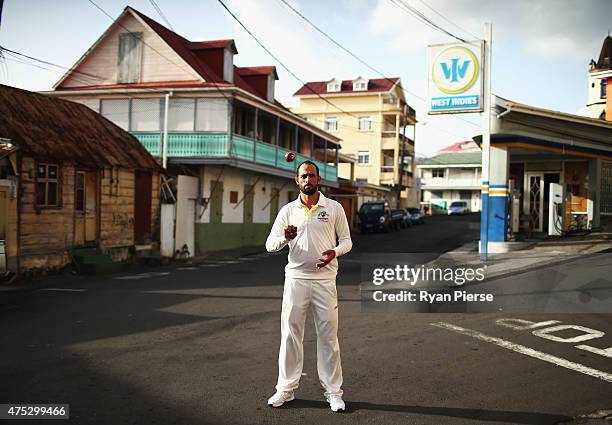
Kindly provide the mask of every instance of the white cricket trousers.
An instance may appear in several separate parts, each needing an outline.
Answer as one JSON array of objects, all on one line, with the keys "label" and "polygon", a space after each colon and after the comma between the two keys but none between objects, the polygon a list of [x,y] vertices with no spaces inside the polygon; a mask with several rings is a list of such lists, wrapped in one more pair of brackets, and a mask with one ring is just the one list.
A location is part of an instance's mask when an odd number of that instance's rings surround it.
[{"label": "white cricket trousers", "polygon": [[323,280],[297,279],[285,277],[281,317],[281,341],[279,353],[279,374],[276,389],[280,391],[290,391],[298,388],[303,368],[303,341],[306,315],[310,306],[313,313],[317,336],[317,366],[319,379],[326,396],[334,394],[343,395],[341,387],[343,382],[339,345],[337,336],[338,324],[338,306],[336,284],[335,279]]}]

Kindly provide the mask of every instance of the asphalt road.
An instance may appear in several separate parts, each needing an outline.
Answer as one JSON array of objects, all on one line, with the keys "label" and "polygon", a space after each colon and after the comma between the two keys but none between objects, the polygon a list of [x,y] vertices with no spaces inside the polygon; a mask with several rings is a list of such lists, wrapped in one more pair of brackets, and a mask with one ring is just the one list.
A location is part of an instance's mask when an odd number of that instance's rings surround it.
[{"label": "asphalt road", "polygon": [[[102,278],[66,277],[48,278],[44,288],[28,292],[0,293],[0,403],[70,403],[70,423],[91,424],[278,424],[282,423],[355,424],[556,424],[602,409],[612,409],[612,352],[602,350],[612,346],[612,315],[566,314],[390,314],[361,312],[359,286],[362,256],[371,253],[440,252],[453,249],[477,237],[477,216],[465,217],[435,217],[426,224],[390,234],[354,235],[354,251],[341,259],[339,286],[340,337],[347,413],[334,415],[325,404],[316,371],[316,337],[310,317],[306,323],[304,375],[295,400],[279,409],[268,408],[265,401],[274,391],[280,330],[279,322],[285,254],[263,255],[193,265],[183,264],[130,272],[122,275]],[[565,328],[546,334],[546,329],[563,324]],[[601,351],[580,349],[576,345],[588,345]],[[558,323],[540,324],[555,319]]]}]

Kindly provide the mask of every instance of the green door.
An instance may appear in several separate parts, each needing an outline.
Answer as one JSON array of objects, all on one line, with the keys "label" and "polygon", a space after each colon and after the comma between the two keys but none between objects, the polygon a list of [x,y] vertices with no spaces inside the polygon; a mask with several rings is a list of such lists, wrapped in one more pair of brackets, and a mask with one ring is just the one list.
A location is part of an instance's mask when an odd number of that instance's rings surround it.
[{"label": "green door", "polygon": [[253,245],[257,244],[255,226],[253,222],[254,195],[253,186],[248,184],[244,186],[243,215],[243,246]]},{"label": "green door", "polygon": [[223,183],[215,180],[211,180],[211,191],[212,191],[209,202],[210,214],[210,223],[222,223],[223,197]]},{"label": "green door", "polygon": [[243,217],[243,223],[248,224],[253,224],[254,193],[252,185],[244,185],[244,199],[243,204],[244,202]]}]

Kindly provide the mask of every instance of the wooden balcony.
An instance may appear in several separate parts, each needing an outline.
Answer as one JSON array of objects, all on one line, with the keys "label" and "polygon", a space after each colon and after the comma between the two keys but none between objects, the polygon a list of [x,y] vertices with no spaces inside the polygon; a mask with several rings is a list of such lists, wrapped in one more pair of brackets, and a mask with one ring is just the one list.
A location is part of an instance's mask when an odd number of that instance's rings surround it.
[{"label": "wooden balcony", "polygon": [[[243,136],[234,134],[232,138],[231,149],[227,133],[172,133],[168,134],[168,143],[167,154],[169,158],[192,158],[197,157],[222,159],[223,158],[230,158],[250,161],[264,165],[286,170],[294,171],[296,164],[306,160],[310,160],[317,164],[321,173],[321,177],[326,180],[337,181],[337,168],[302,154],[296,154],[296,161],[291,163],[285,161],[284,157],[288,150]],[[159,132],[151,133],[135,132],[133,134],[153,156],[160,157],[161,136]]]}]

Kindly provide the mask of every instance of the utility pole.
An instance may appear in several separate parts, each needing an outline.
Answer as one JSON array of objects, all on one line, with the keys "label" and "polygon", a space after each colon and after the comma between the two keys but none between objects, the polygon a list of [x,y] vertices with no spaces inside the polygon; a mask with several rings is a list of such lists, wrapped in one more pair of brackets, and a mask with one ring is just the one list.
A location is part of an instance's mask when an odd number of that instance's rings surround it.
[{"label": "utility pole", "polygon": [[482,192],[480,249],[480,259],[486,262],[488,255],[489,217],[489,206],[490,153],[491,106],[491,59],[492,23],[485,23],[484,46],[484,61],[485,63],[483,76],[484,78],[484,92],[482,122]]}]

